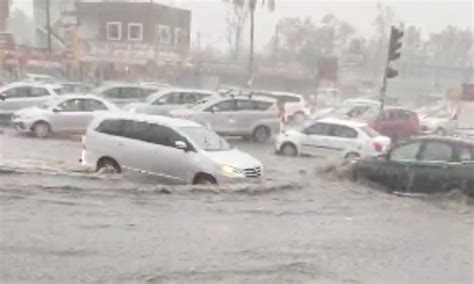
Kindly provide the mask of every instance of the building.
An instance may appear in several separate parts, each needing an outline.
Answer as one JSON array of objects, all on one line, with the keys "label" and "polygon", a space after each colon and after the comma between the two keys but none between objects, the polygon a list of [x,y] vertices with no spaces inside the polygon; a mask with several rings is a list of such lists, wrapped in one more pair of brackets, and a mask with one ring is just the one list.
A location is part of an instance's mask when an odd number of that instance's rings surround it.
[{"label": "building", "polygon": [[34,33],[33,47],[46,50],[48,47],[48,20],[47,13],[49,9],[49,23],[51,30],[51,46],[53,52],[63,52],[66,48],[68,34],[70,30],[70,27],[76,24],[75,10],[75,6],[78,0],[33,0],[33,9]]},{"label": "building", "polygon": [[136,2],[109,1],[105,2],[76,2],[78,25],[77,34],[81,42],[79,56],[81,62],[98,62],[118,64],[139,65],[150,64],[159,66],[165,64],[181,62],[186,58],[190,47],[190,38],[191,16],[190,11],[151,2]]},{"label": "building", "polygon": [[10,0],[0,0],[0,32],[6,31],[7,26],[6,26],[8,15],[9,17]]}]

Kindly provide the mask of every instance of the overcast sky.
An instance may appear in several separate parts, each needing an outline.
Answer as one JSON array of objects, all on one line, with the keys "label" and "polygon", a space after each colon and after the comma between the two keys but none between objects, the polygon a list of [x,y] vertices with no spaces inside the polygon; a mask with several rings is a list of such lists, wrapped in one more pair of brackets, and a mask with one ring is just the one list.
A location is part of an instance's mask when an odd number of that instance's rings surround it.
[{"label": "overcast sky", "polygon": [[[260,9],[257,14],[257,27],[256,32],[257,44],[260,48],[268,42],[274,29],[275,24],[280,17],[311,17],[316,20],[320,20],[325,14],[331,13],[355,26],[359,34],[370,35],[373,30],[371,24],[375,16],[377,0],[328,0],[324,1],[316,0],[276,0],[276,11],[270,13],[265,9]],[[438,31],[449,25],[474,29],[473,6],[473,1],[467,0],[462,1],[452,0],[401,0],[397,1],[381,0],[380,2],[393,8],[397,19],[407,25],[419,26],[425,35]],[[221,48],[226,46],[225,29],[225,19],[227,11],[227,7],[222,0],[153,0],[161,3],[174,5],[192,10],[192,35],[194,39],[199,32],[203,45],[210,43]],[[31,14],[32,10],[31,0],[14,0],[16,6]]]}]

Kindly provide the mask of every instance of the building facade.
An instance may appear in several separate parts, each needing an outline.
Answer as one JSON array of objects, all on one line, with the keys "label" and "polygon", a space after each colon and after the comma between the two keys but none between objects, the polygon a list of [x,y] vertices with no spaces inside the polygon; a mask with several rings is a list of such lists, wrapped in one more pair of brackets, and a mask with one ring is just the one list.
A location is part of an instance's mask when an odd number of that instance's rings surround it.
[{"label": "building facade", "polygon": [[116,63],[143,64],[152,63],[158,65],[181,61],[186,57],[190,47],[190,38],[191,16],[190,11],[151,2],[80,2],[76,4],[78,23],[77,33],[81,43],[79,58],[83,61],[90,62],[94,61]]}]

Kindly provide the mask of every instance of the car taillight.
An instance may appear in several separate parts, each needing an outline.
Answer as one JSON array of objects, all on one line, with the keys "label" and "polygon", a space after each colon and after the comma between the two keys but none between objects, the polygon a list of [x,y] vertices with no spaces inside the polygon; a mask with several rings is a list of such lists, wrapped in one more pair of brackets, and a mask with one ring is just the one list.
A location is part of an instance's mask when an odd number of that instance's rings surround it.
[{"label": "car taillight", "polygon": [[372,146],[375,151],[378,152],[382,152],[383,150],[383,144],[379,142],[372,142]]}]

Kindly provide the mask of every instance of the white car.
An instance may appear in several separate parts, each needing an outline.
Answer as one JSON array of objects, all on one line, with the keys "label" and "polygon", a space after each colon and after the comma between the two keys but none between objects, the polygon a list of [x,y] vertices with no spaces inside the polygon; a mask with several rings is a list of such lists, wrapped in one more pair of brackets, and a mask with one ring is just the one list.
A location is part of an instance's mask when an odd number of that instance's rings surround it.
[{"label": "white car", "polygon": [[44,74],[35,74],[29,73],[27,74],[25,79],[24,82],[31,82],[48,83],[53,84],[58,82],[58,80],[54,77],[50,75]]},{"label": "white car", "polygon": [[259,161],[249,155],[231,147],[228,143],[214,132],[192,121],[161,116],[153,116],[142,114],[108,112],[99,116],[91,123],[83,139],[83,151],[81,160],[83,165],[101,171],[105,170],[109,172],[119,173],[126,169],[159,176],[173,183],[196,184],[225,184],[259,178],[263,175],[263,166]]},{"label": "white car", "polygon": [[84,133],[88,125],[93,118],[97,111],[120,110],[110,103],[98,97],[90,95],[66,95],[54,97],[40,106],[22,109],[14,113],[12,117],[12,123],[17,130],[21,132],[31,132],[36,136],[42,138],[46,137],[53,133]]},{"label": "white car", "polygon": [[145,101],[148,96],[152,93],[156,92],[158,88],[147,86],[143,86],[136,84],[124,83],[112,82],[103,84],[102,86],[89,90],[93,94],[99,96],[119,106],[126,105],[132,103]]},{"label": "white car", "polygon": [[381,135],[364,123],[347,120],[330,118],[318,120],[296,130],[289,130],[280,134],[276,142],[276,152],[288,156],[305,155],[343,158],[349,160],[362,157],[369,157],[379,155],[388,149],[391,144],[391,139]]},{"label": "white car", "polygon": [[287,118],[296,122],[302,122],[311,115],[311,108],[303,96],[298,94],[286,92],[261,91],[253,91],[250,93],[260,96],[269,97],[279,101],[283,102],[285,106],[285,114]]},{"label": "white car", "polygon": [[250,97],[241,96],[235,97],[215,98],[199,102],[190,108],[178,109],[170,112],[170,116],[180,118],[190,119],[212,129],[218,133],[225,136],[239,136],[247,138],[252,138],[256,141],[262,143],[267,142],[274,134],[279,132],[280,128],[280,120],[278,116],[278,111],[275,100],[271,98],[250,96]]},{"label": "white car", "polygon": [[17,82],[4,86],[0,88],[0,117],[4,120],[9,120],[13,112],[25,108],[40,105],[52,97],[60,94],[62,89],[62,85],[49,84],[33,83]]},{"label": "white car", "polygon": [[217,93],[210,91],[186,89],[164,89],[162,90],[150,95],[144,103],[134,103],[124,106],[124,109],[139,113],[159,115],[168,115],[170,111],[179,108],[188,107],[197,103],[197,102],[210,97],[220,97]]}]

